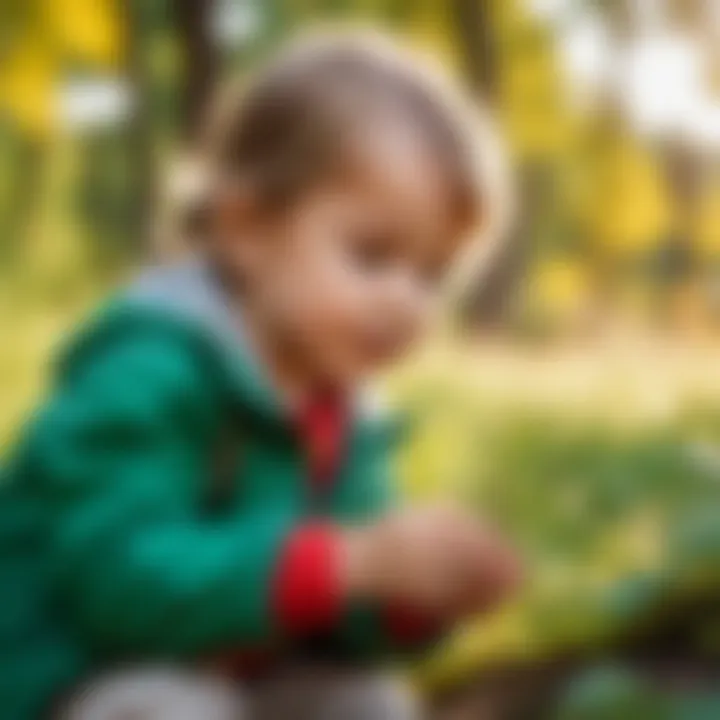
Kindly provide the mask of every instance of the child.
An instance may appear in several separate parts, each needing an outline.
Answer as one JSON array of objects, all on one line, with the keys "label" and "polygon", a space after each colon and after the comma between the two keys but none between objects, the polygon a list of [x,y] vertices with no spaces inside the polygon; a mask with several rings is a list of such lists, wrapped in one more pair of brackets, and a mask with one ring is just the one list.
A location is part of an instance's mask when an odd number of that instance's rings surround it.
[{"label": "child", "polygon": [[50,398],[32,423],[9,464],[0,518],[0,703],[5,720],[58,717],[70,720],[281,718],[418,718],[410,696],[382,672],[384,660],[423,649],[464,614],[486,609],[510,591],[518,577],[513,556],[497,537],[457,509],[394,510],[384,465],[398,428],[366,411],[357,400],[359,381],[403,353],[419,335],[436,298],[439,280],[477,216],[481,200],[467,136],[437,89],[408,61],[362,38],[303,43],[280,56],[240,98],[231,98],[212,137],[208,163],[213,180],[202,215],[202,238],[191,262],[147,272],[80,334],[62,360]]}]

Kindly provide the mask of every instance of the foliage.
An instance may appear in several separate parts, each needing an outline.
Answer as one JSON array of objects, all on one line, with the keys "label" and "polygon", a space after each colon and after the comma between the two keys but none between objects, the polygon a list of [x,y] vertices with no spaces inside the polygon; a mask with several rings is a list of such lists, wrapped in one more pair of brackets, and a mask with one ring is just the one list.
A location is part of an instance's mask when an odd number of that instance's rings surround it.
[{"label": "foliage", "polygon": [[[440,684],[508,660],[549,658],[567,651],[599,648],[655,623],[669,607],[681,606],[720,586],[720,482],[720,410],[714,355],[664,346],[616,356],[597,348],[541,353],[491,345],[459,353],[442,340],[391,381],[395,394],[416,420],[415,435],[398,463],[407,493],[420,501],[455,496],[503,524],[521,544],[531,576],[521,598],[495,616],[467,623],[447,649],[418,671],[426,681]],[[147,250],[133,234],[137,210],[133,188],[155,189],[156,177],[139,177],[136,125],[124,123],[97,131],[59,131],[53,123],[53,97],[67,73],[127,73],[128,31],[124,5],[114,0],[9,0],[0,7],[0,320],[8,345],[0,356],[0,447],[12,438],[42,386],[46,359],[52,346],[116,275]],[[530,13],[527,0],[488,0],[497,65],[494,111],[517,169],[524,202],[518,237],[526,270],[516,304],[527,328],[584,328],[593,312],[609,316],[625,298],[668,317],[669,293],[662,280],[668,249],[678,239],[691,261],[681,267],[683,298],[716,312],[720,243],[720,188],[717,173],[709,173],[689,208],[675,194],[663,149],[645,142],[609,111],[585,116],[569,103],[553,31]],[[268,0],[259,37],[226,57],[227,70],[243,72],[256,57],[298,27],[322,19],[358,19],[381,25],[436,55],[455,72],[461,73],[464,53],[451,3],[440,0]],[[176,153],[184,54],[166,0],[132,3],[140,12],[133,42],[141,57],[150,167]],[[563,719],[640,717],[656,699],[632,670],[601,667],[576,680],[561,710]],[[718,716],[718,697],[711,695],[669,700],[670,720]],[[720,651],[720,624],[701,619],[687,629],[689,642],[714,659]]]},{"label": "foliage", "polygon": [[[531,12],[528,0],[483,0],[492,45],[476,53],[491,64],[493,109],[518,171],[523,214],[517,241],[522,246],[524,283],[511,307],[521,321],[517,328],[575,330],[597,314],[642,313],[644,321],[671,317],[677,303],[681,320],[700,315],[703,322],[712,321],[718,311],[715,288],[720,230],[717,179],[712,173],[701,183],[691,208],[684,208],[669,186],[668,162],[661,148],[641,140],[608,106],[586,114],[572,103],[554,29]],[[0,157],[0,227],[4,246],[24,243],[30,207],[27,198],[40,198],[42,169],[58,151],[53,144],[71,145],[78,167],[67,181],[73,201],[74,242],[85,246],[65,250],[68,257],[78,251],[100,266],[127,261],[146,252],[147,213],[164,180],[157,167],[177,151],[183,79],[189,63],[175,21],[176,6],[166,0],[124,3],[113,0],[9,0],[0,9],[0,113],[12,119],[12,133],[0,126],[0,143],[8,139],[14,149]],[[255,4],[261,17],[255,35],[238,41],[238,48],[221,52],[224,69],[242,72],[269,48],[296,29],[320,21],[358,21],[384,27],[435,55],[458,75],[466,71],[468,47],[458,28],[458,2],[391,0],[276,0]],[[133,86],[137,108],[142,108],[142,122],[128,121],[105,131],[70,132],[73,138],[59,137],[53,118],[57,93],[68,74],[118,73]],[[685,284],[677,298],[656,268],[670,265]],[[18,179],[17,188],[7,189],[2,180],[8,172]],[[673,254],[677,237],[683,249],[681,262]],[[599,12],[609,13],[611,5],[599,2]],[[538,183],[525,182],[539,173]],[[22,160],[30,152],[32,163]]]},{"label": "foliage", "polygon": [[720,709],[720,694],[711,691],[696,693],[669,690],[651,682],[629,668],[621,666],[601,666],[590,669],[573,680],[562,699],[557,714],[557,720],[624,720],[628,718],[641,718],[645,720],[710,720],[718,716]]},{"label": "foliage", "polygon": [[[442,684],[474,668],[530,658],[545,658],[607,645],[659,623],[670,610],[720,590],[720,533],[716,527],[720,504],[719,413],[716,403],[696,404],[691,367],[674,366],[664,398],[645,390],[659,386],[648,365],[630,366],[589,355],[554,356],[552,364],[537,357],[519,362],[510,355],[473,350],[469,357],[435,351],[396,381],[396,393],[415,416],[416,434],[399,464],[409,493],[422,499],[456,496],[507,529],[523,548],[530,575],[521,599],[496,616],[474,622],[424,670],[424,677]],[[706,653],[713,630],[702,618],[688,642]]]},{"label": "foliage", "polygon": [[60,75],[69,65],[116,68],[122,59],[124,43],[124,26],[121,8],[112,0],[64,0],[60,3],[49,0],[8,0],[0,10],[0,22],[3,26],[2,41],[0,47],[0,110],[9,111],[22,128],[31,134],[44,136],[51,131],[55,120],[53,103]]},{"label": "foliage", "polygon": [[570,687],[559,713],[559,720],[620,720],[620,718],[645,718],[649,720],[661,720],[667,716],[661,702],[642,679],[629,672],[613,667],[599,667],[577,679]]}]

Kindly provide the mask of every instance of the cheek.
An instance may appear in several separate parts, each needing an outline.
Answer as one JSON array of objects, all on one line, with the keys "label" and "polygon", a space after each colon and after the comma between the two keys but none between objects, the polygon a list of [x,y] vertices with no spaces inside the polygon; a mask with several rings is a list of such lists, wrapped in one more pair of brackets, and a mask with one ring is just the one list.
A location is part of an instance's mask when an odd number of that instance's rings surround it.
[{"label": "cheek", "polygon": [[371,321],[377,298],[372,280],[354,271],[338,252],[329,252],[318,258],[307,278],[308,298],[307,309],[312,315],[319,330],[339,339],[349,336],[360,330]]},{"label": "cheek", "polygon": [[434,313],[435,297],[422,290],[414,291],[404,302],[397,304],[395,312],[388,319],[388,324],[392,324],[392,332],[396,341],[395,354],[401,354],[410,349],[413,345],[425,332]]},{"label": "cheek", "polygon": [[372,312],[373,296],[371,289],[362,278],[351,272],[337,252],[321,252],[293,253],[292,257],[288,257],[281,273],[276,272],[273,284],[269,291],[269,304],[278,323],[288,326],[287,330],[298,334],[307,341],[331,342],[351,334],[367,314]]}]

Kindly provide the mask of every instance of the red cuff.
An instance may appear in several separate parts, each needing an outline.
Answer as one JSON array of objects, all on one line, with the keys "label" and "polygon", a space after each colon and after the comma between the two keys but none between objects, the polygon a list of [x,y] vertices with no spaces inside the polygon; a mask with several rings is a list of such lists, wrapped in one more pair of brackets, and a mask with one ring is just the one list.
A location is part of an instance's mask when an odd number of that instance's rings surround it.
[{"label": "red cuff", "polygon": [[278,566],[273,592],[273,605],[281,630],[294,635],[310,633],[332,628],[341,616],[343,600],[338,569],[338,545],[337,532],[332,526],[317,524],[303,527],[293,533],[288,540]]},{"label": "red cuff", "polygon": [[416,609],[400,605],[392,605],[386,608],[385,619],[388,632],[393,640],[400,644],[412,644],[430,640],[438,635],[442,630],[443,625],[437,618],[421,612]]}]

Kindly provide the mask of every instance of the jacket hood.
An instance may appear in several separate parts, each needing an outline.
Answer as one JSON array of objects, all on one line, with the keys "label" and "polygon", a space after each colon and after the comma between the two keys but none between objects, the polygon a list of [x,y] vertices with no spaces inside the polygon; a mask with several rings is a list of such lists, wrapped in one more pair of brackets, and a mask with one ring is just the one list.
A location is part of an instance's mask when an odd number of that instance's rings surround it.
[{"label": "jacket hood", "polygon": [[283,416],[283,404],[248,346],[242,322],[242,314],[234,307],[216,272],[206,260],[196,257],[174,265],[151,267],[143,270],[121,295],[120,303],[173,318],[204,338],[219,354],[230,375],[233,389],[239,394],[243,406],[266,417],[280,420]]}]

